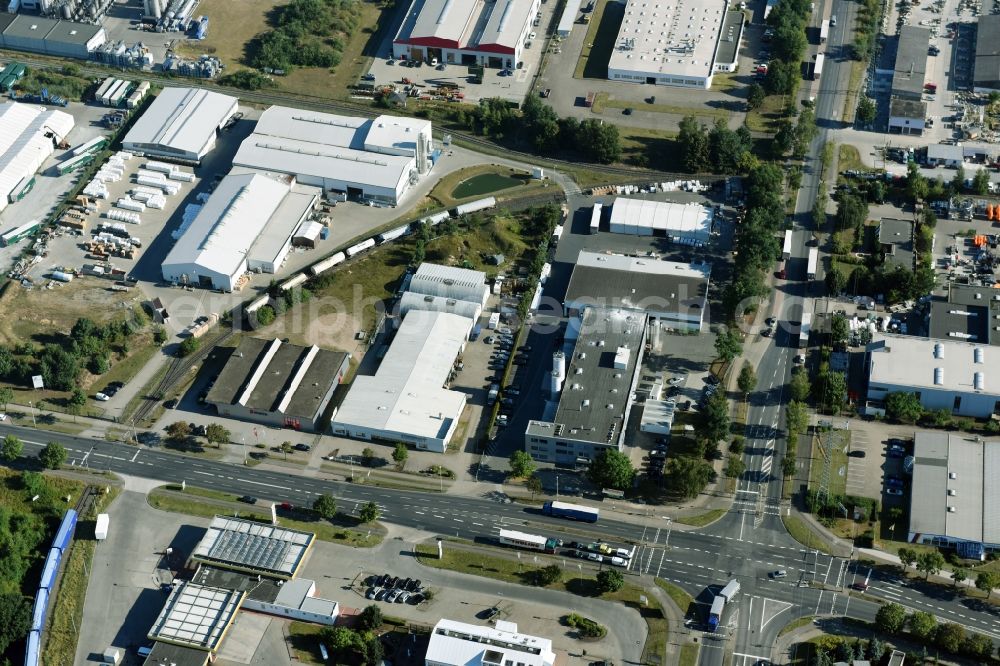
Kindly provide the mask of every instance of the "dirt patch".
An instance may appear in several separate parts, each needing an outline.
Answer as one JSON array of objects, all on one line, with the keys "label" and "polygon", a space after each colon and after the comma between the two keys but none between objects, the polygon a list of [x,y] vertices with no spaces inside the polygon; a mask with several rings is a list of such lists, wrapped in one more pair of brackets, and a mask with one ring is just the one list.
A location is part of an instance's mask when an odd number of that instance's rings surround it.
[{"label": "dirt patch", "polygon": [[269,30],[268,16],[275,8],[287,5],[287,0],[203,0],[198,7],[197,14],[207,16],[210,21],[208,33],[205,40],[184,40],[178,44],[176,51],[181,54],[195,58],[203,54],[210,54],[220,58],[227,67],[226,74],[244,68],[242,62],[246,43],[258,35]]},{"label": "dirt patch", "polygon": [[69,283],[52,283],[52,288],[37,287],[26,289],[11,281],[0,295],[0,343],[11,345],[30,340],[40,343],[48,342],[47,337],[55,333],[67,333],[79,318],[87,317],[99,324],[123,315],[126,310],[140,303],[141,298],[136,290],[129,292],[110,291],[110,282],[93,278],[81,278]]}]

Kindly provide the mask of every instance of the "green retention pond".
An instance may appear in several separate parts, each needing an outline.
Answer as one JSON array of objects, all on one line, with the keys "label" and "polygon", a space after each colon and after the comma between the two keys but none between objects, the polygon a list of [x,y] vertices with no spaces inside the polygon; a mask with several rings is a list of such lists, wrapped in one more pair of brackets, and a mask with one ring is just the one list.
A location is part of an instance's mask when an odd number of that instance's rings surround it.
[{"label": "green retention pond", "polygon": [[456,186],[451,195],[454,199],[461,199],[473,196],[479,196],[524,184],[524,179],[510,176],[499,173],[492,172],[473,176],[463,181]]}]

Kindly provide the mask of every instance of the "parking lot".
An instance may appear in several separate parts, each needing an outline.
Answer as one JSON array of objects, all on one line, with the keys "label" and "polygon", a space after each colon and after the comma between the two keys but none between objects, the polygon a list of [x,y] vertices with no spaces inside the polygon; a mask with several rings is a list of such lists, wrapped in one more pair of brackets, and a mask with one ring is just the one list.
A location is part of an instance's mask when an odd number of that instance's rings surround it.
[{"label": "parking lot", "polygon": [[[846,494],[874,499],[889,505],[903,504],[905,496],[887,494],[887,478],[906,479],[902,464],[905,456],[912,453],[912,442],[913,430],[879,423],[851,421],[851,441],[847,456]],[[900,451],[901,445],[906,451]]]},{"label": "parking lot", "polygon": [[393,84],[401,92],[414,85],[419,95],[435,95],[441,84],[451,87],[457,85],[463,101],[476,105],[481,99],[500,98],[520,104],[528,93],[538,72],[549,37],[546,33],[546,27],[558,22],[558,16],[553,17],[553,13],[561,4],[553,1],[541,3],[539,11],[542,15],[533,29],[534,39],[530,35],[526,41],[521,64],[508,72],[497,68],[486,68],[482,83],[472,83],[468,66],[445,62],[433,65],[428,62],[409,62],[392,59],[392,42],[398,29],[398,24],[385,32],[385,36],[377,51],[379,57],[374,60],[367,73],[371,77],[361,82],[378,86]]}]

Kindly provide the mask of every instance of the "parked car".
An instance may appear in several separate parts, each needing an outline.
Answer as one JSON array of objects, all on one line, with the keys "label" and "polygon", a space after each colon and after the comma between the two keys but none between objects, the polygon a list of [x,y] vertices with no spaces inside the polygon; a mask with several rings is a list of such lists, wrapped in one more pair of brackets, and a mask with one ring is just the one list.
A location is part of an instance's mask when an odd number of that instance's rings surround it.
[{"label": "parked car", "polygon": [[103,392],[99,392],[94,395],[96,400],[101,401],[109,401],[110,397],[104,393]]},{"label": "parked car", "polygon": [[389,595],[390,591],[388,588],[383,588],[375,595],[374,600],[378,601],[382,601]]},{"label": "parked car", "polygon": [[896,496],[903,496],[903,491],[898,488],[888,487],[885,491],[887,495]]},{"label": "parked car", "polygon": [[366,599],[373,600],[382,589],[381,587],[370,587],[366,594]]},{"label": "parked car", "polygon": [[904,487],[904,482],[902,478],[895,476],[888,476],[886,479],[886,483],[889,487],[896,488],[900,488],[900,489]]},{"label": "parked car", "polygon": [[258,500],[256,497],[248,495],[243,495],[237,499],[241,502],[249,504],[256,504]]},{"label": "parked car", "polygon": [[587,553],[586,556],[588,560],[600,563],[604,562],[603,561],[603,556],[597,553]]},{"label": "parked car", "polygon": [[624,567],[628,565],[628,561],[624,558],[616,556],[613,556],[609,558],[610,563],[616,566]]},{"label": "parked car", "polygon": [[386,597],[385,600],[388,603],[394,603],[399,596],[403,591],[396,589],[392,589]]},{"label": "parked car", "polygon": [[782,569],[778,569],[769,573],[769,578],[776,579],[783,578],[787,576],[787,571]]},{"label": "parked car", "polygon": [[421,579],[413,579],[409,581],[407,587],[407,591],[414,592],[418,591],[421,587]]},{"label": "parked car", "polygon": [[311,450],[311,446],[307,444],[299,443],[294,446],[295,450],[304,452],[308,452]]},{"label": "parked car", "polygon": [[852,450],[847,453],[848,457],[865,458],[866,456],[866,451],[862,450]]}]

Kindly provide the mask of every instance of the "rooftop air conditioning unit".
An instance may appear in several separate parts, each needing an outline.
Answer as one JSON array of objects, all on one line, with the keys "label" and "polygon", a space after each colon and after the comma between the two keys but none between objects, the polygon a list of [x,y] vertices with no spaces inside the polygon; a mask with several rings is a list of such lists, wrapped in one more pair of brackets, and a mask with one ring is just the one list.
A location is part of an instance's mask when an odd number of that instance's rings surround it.
[{"label": "rooftop air conditioning unit", "polygon": [[952,506],[949,506],[948,508],[948,512],[951,513],[957,512],[956,511],[956,507]]},{"label": "rooftop air conditioning unit", "polygon": [[957,491],[954,489],[949,489],[948,491],[948,495],[951,496],[955,496],[957,495]]}]

